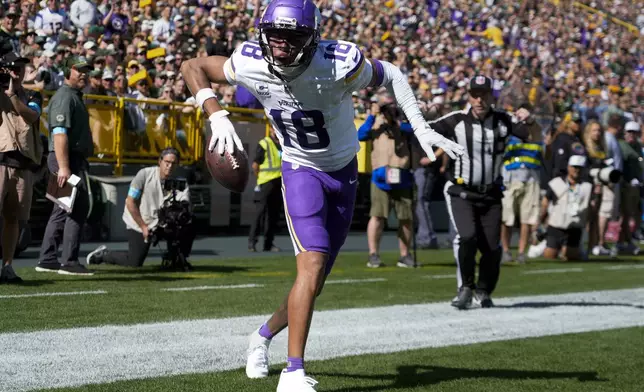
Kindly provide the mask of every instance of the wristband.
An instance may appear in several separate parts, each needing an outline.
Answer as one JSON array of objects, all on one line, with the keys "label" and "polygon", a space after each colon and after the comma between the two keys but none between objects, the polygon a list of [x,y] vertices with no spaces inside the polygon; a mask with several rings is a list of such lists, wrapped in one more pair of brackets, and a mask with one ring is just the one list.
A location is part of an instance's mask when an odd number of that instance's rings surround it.
[{"label": "wristband", "polygon": [[212,122],[215,120],[222,118],[229,115],[230,114],[228,111],[221,109],[223,110],[218,111],[214,113],[209,116],[209,121]]},{"label": "wristband", "polygon": [[195,96],[195,98],[199,106],[203,109],[203,105],[205,101],[211,98],[216,98],[216,94],[214,92],[211,88],[205,88],[200,90],[199,90]]}]

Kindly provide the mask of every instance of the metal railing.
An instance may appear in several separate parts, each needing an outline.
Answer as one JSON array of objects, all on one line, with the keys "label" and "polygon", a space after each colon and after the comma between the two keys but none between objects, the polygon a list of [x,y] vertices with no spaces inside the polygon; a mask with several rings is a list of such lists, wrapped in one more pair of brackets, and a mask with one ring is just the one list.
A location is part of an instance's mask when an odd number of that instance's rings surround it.
[{"label": "metal railing", "polygon": [[[95,155],[88,160],[95,162],[114,164],[114,175],[120,176],[123,172],[123,164],[153,164],[157,161],[160,151],[167,147],[175,147],[180,151],[183,163],[189,165],[202,160],[204,155],[204,144],[209,132],[205,127],[205,117],[203,111],[191,104],[153,99],[140,100],[132,98],[92,95],[83,95],[90,117],[90,126],[95,147]],[[231,121],[241,124],[247,122],[266,124],[266,134],[268,134],[270,126],[263,110],[230,107],[225,109],[231,113]],[[48,101],[53,92],[45,91],[40,127],[43,134],[49,136],[47,121],[47,109]]]}]

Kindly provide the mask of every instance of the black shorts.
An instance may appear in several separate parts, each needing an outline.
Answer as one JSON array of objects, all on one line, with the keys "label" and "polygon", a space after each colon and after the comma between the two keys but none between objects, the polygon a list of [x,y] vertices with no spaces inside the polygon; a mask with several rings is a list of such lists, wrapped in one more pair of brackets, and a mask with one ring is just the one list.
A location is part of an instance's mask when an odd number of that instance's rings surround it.
[{"label": "black shorts", "polygon": [[548,248],[557,249],[561,249],[564,245],[570,248],[578,248],[580,245],[582,234],[582,228],[576,228],[562,229],[548,226],[546,234],[546,243]]}]

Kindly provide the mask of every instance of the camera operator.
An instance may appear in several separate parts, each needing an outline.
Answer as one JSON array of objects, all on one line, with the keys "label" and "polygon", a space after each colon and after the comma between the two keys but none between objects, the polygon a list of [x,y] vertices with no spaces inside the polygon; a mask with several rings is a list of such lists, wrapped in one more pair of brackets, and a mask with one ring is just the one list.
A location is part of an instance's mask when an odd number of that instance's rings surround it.
[{"label": "camera operator", "polygon": [[400,258],[397,264],[400,267],[412,268],[416,267],[414,260],[409,251],[412,232],[412,194],[414,179],[410,169],[410,148],[409,137],[411,128],[408,123],[400,123],[401,115],[393,102],[381,99],[381,105],[373,103],[368,117],[358,131],[359,141],[373,140],[373,148],[371,156],[373,170],[370,190],[371,202],[370,219],[367,230],[369,253],[368,267],[377,268],[383,265],[378,253],[379,244],[386,220],[393,205],[398,223],[398,231]]},{"label": "camera operator", "polygon": [[[157,166],[149,167],[140,170],[132,181],[126,198],[123,219],[126,225],[128,241],[128,251],[109,251],[103,244],[87,256],[87,264],[112,264],[133,267],[141,267],[147,257],[152,241],[152,235],[158,232],[157,227],[159,223],[159,212],[172,197],[172,191],[164,190],[164,182],[171,179],[173,173],[179,164],[180,158],[179,151],[169,146],[161,152]],[[190,224],[179,233],[174,233],[180,237],[180,251],[186,259],[189,255],[195,236],[194,226]],[[176,201],[189,203],[189,190],[187,185],[184,190],[176,194]]]},{"label": "camera operator", "polygon": [[12,263],[19,236],[19,221],[27,221],[30,215],[33,187],[33,173],[40,168],[43,151],[38,124],[42,101],[40,94],[24,90],[21,86],[25,71],[25,66],[30,60],[19,57],[16,53],[11,52],[0,58],[0,212],[3,218],[2,255],[4,263],[0,275],[0,283],[19,283],[23,280],[16,275],[12,267]]},{"label": "camera operator", "polygon": [[558,176],[548,182],[546,194],[542,200],[540,222],[544,222],[548,217],[548,225],[546,235],[545,249],[543,253],[544,258],[555,259],[561,254],[564,260],[579,260],[582,255],[580,248],[582,232],[587,222],[593,187],[591,183],[582,180],[582,171],[586,164],[587,158],[583,155],[573,155],[568,159],[567,176]]}]

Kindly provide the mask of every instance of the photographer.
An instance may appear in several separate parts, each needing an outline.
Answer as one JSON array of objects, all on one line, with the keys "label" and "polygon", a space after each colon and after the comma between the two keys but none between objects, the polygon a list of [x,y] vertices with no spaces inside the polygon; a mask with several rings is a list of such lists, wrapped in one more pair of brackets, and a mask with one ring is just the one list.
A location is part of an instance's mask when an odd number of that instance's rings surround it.
[{"label": "photographer", "polygon": [[[112,264],[133,267],[141,267],[147,257],[154,235],[164,236],[169,242],[168,248],[172,247],[169,243],[176,238],[168,238],[168,234],[173,235],[181,239],[179,247],[182,255],[187,258],[191,250],[195,235],[194,227],[191,223],[177,232],[169,233],[159,230],[160,211],[164,210],[173,197],[173,190],[166,190],[165,182],[171,180],[173,173],[180,162],[180,154],[175,148],[169,147],[161,152],[157,166],[141,169],[132,180],[126,200],[123,218],[127,228],[128,246],[128,251],[108,251],[106,246],[102,245],[88,255],[87,264]],[[189,214],[189,190],[187,185],[183,191],[177,192],[176,199],[170,207],[174,208],[177,204],[185,208]]]},{"label": "photographer", "polygon": [[548,182],[546,194],[542,200],[540,220],[543,224],[548,217],[548,223],[545,246],[543,257],[550,259],[556,259],[560,254],[564,260],[579,260],[583,254],[580,249],[582,232],[587,223],[590,201],[592,196],[593,188],[591,183],[582,180],[582,171],[586,164],[587,158],[583,155],[571,155],[568,160],[567,175],[563,176],[558,176]]},{"label": "photographer", "polygon": [[414,178],[410,170],[410,148],[409,137],[411,128],[408,123],[400,123],[401,114],[393,103],[383,101],[384,105],[372,104],[370,114],[358,131],[359,141],[373,140],[373,148],[371,156],[373,170],[371,186],[371,201],[370,220],[368,224],[368,232],[369,260],[367,266],[371,268],[377,268],[383,265],[378,254],[379,244],[386,220],[393,205],[398,223],[398,231],[400,258],[397,264],[400,267],[412,268],[416,266],[414,260],[409,251],[412,232],[412,190]]},{"label": "photographer", "polygon": [[0,275],[0,283],[19,283],[23,280],[16,275],[12,267],[12,263],[19,236],[19,221],[29,221],[33,189],[32,182],[33,173],[40,168],[43,147],[37,125],[40,116],[42,99],[39,93],[25,91],[21,86],[25,71],[25,66],[30,60],[19,57],[16,53],[11,52],[0,58],[0,212],[3,218],[2,255],[4,263]]}]

